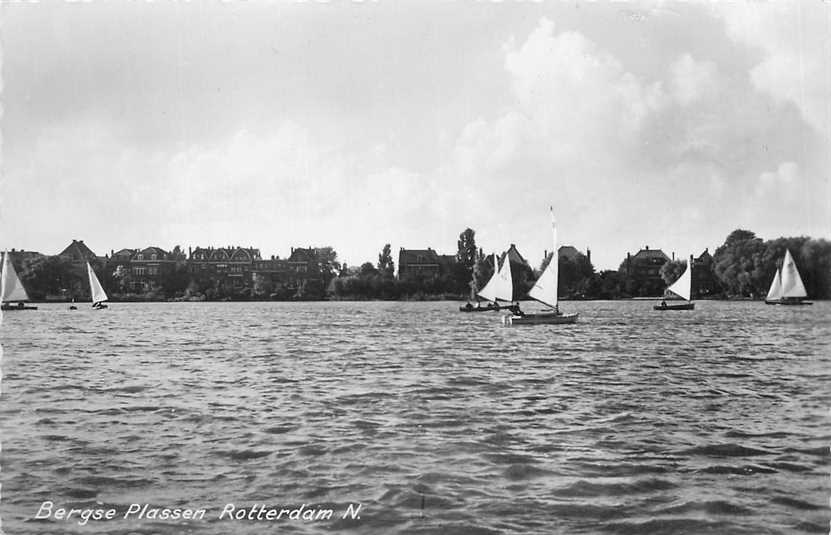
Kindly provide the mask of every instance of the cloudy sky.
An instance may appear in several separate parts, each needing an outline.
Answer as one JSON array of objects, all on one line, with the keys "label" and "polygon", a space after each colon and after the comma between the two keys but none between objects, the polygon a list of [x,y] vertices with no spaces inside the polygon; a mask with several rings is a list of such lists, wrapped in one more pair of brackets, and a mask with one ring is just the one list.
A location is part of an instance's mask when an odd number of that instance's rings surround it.
[{"label": "cloudy sky", "polygon": [[535,265],[550,246],[547,207],[554,205],[562,243],[590,249],[597,268],[615,268],[626,253],[647,245],[687,255],[718,246],[735,227],[749,228],[764,238],[797,235],[831,238],[831,6],[826,2],[775,3],[389,2],[215,2],[1,3],[3,74],[1,248],[23,248],[55,255],[73,238],[83,239],[99,255],[121,247],[254,245],[265,255],[287,256],[292,246],[332,245],[350,265],[374,260],[384,244],[454,253],[459,232],[470,226],[487,252],[515,243]]}]

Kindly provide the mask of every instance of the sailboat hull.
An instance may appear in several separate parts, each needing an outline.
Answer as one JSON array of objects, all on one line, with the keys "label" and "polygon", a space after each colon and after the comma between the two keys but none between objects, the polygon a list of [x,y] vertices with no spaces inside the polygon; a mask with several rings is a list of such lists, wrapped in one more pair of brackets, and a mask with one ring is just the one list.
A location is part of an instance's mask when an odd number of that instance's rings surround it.
[{"label": "sailboat hull", "polygon": [[694,305],[693,301],[688,303],[672,304],[654,305],[653,309],[658,311],[677,310],[694,310]]},{"label": "sailboat hull", "polygon": [[804,301],[800,299],[791,299],[769,300],[765,299],[765,303],[769,305],[799,306],[808,305],[813,305],[813,302],[808,301]]},{"label": "sailboat hull", "polygon": [[37,306],[21,306],[5,304],[0,305],[0,310],[8,311],[21,310],[37,310]]},{"label": "sailboat hull", "polygon": [[578,313],[570,314],[553,313],[539,313],[519,315],[504,316],[503,320],[506,325],[529,325],[552,324],[575,324],[579,315]]},{"label": "sailboat hull", "polygon": [[460,312],[483,312],[496,311],[500,310],[500,307],[490,304],[486,306],[473,305],[469,303],[466,305],[459,307]]}]

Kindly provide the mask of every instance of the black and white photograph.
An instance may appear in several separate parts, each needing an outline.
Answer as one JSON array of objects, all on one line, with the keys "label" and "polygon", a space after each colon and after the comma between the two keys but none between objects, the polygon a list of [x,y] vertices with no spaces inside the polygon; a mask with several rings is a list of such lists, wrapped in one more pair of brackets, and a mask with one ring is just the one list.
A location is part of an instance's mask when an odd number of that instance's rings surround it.
[{"label": "black and white photograph", "polygon": [[436,534],[458,535],[830,533],[831,518],[831,1],[355,0],[0,0],[0,535]]}]

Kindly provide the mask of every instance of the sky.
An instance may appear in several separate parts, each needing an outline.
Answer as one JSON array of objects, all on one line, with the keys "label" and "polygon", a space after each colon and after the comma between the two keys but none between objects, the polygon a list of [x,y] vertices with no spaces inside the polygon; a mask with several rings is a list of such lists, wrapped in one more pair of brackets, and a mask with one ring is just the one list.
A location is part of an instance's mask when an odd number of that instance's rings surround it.
[{"label": "sky", "polygon": [[648,245],[683,257],[717,247],[735,228],[746,228],[767,239],[788,236],[831,238],[831,2],[468,2],[385,0],[357,2],[122,2],[0,3],[2,46],[2,174],[0,192],[0,246],[57,254],[73,239],[83,239],[99,256],[124,247],[254,246],[267,256],[287,257],[292,247],[332,245],[349,266],[376,260],[383,246],[432,249],[454,255],[459,234],[470,226],[484,252],[503,251],[513,242],[534,266],[552,246],[548,206],[554,206],[560,243],[590,250],[597,269],[615,269],[626,255]]}]

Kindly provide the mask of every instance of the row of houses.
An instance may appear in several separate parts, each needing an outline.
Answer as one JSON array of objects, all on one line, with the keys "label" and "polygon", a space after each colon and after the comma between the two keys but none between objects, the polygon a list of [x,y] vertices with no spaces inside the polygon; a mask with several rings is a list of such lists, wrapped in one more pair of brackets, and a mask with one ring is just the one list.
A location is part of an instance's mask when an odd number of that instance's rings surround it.
[{"label": "row of houses", "polygon": [[[252,247],[189,247],[186,252],[177,246],[170,252],[158,247],[124,248],[99,257],[81,240],[73,240],[58,256],[76,262],[89,261],[104,268],[113,281],[118,281],[122,291],[141,293],[147,291],[175,273],[182,274],[190,279],[219,281],[235,291],[258,285],[288,288],[302,288],[310,282],[324,283],[324,276],[321,261],[321,250],[314,248],[292,248],[290,256],[285,259],[274,256],[263,258],[259,249]],[[617,271],[637,288],[640,294],[659,295],[666,285],[660,275],[661,266],[673,259],[661,250],[646,246],[634,254],[628,253]],[[456,263],[456,256],[439,253],[429,247],[425,249],[400,249],[398,256],[398,279],[403,280],[420,280],[436,278],[451,271]],[[693,284],[700,296],[715,293],[718,287],[712,270],[713,256],[706,250],[696,258],[690,257],[693,267]],[[591,251],[587,250],[585,254],[570,246],[561,246],[558,255],[575,261],[581,255],[591,260]],[[531,267],[513,243],[505,254],[512,263]]]},{"label": "row of houses", "polygon": [[138,293],[146,291],[177,272],[185,272],[191,279],[209,279],[222,282],[230,288],[239,290],[250,287],[256,282],[299,288],[305,285],[311,280],[322,280],[318,251],[314,248],[292,248],[290,258],[284,259],[274,256],[263,258],[259,250],[252,247],[229,246],[225,247],[189,247],[186,253],[177,246],[171,252],[154,246],[143,248],[126,248],[101,256],[96,255],[82,240],[73,240],[58,256],[77,262],[92,262],[100,265],[117,280],[122,281],[126,284],[125,290]]},{"label": "row of houses", "polygon": [[[647,245],[634,254],[628,252],[618,271],[621,276],[628,281],[633,294],[642,295],[660,295],[667,286],[660,274],[662,266],[668,262],[676,260],[674,252],[669,256],[660,249],[652,249]],[[436,277],[448,271],[456,261],[453,255],[442,255],[430,248],[424,249],[406,249],[402,248],[399,253],[399,278],[403,280]],[[707,248],[697,257],[691,255],[688,261],[693,267],[693,285],[696,295],[703,296],[717,294],[719,286],[713,271],[713,259]],[[558,248],[559,258],[565,258],[574,262],[582,255],[591,264],[591,249],[583,253],[571,245]],[[512,243],[500,260],[507,256],[513,264],[531,267],[529,263]],[[549,256],[546,250],[544,257]]]},{"label": "row of houses", "polygon": [[[400,248],[398,262],[398,276],[400,280],[412,280],[437,277],[449,271],[457,261],[455,255],[443,255],[428,247],[427,249],[410,249]],[[500,256],[501,263],[506,255],[513,264],[523,265],[531,268],[530,264],[518,250],[515,244],[511,244],[507,251]],[[583,254],[574,247],[569,245],[559,247],[559,255],[573,261],[579,256]],[[591,262],[591,251],[587,249],[585,255]],[[544,251],[544,258],[548,257],[548,251]]]},{"label": "row of houses", "polygon": [[[668,262],[676,260],[674,252],[671,257],[667,255],[660,249],[652,249],[647,245],[633,255],[629,252],[618,270],[622,275],[632,282],[633,286],[638,287],[640,295],[660,295],[666,286],[660,274],[661,267]],[[703,296],[718,293],[718,284],[713,269],[713,259],[707,248],[697,257],[691,254],[687,261],[692,267],[692,286],[696,295]]]}]

